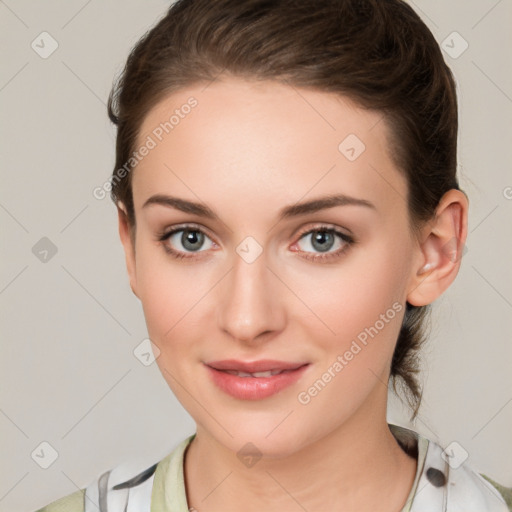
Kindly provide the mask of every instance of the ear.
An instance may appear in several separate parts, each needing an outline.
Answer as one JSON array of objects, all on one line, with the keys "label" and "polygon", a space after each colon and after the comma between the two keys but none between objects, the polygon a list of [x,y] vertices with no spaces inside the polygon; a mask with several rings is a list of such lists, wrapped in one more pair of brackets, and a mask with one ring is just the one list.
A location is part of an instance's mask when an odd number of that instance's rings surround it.
[{"label": "ear", "polygon": [[423,230],[418,249],[417,263],[409,284],[407,300],[411,305],[420,306],[429,304],[439,297],[450,285],[454,280],[459,270],[462,256],[465,251],[465,243],[467,235],[468,199],[464,192],[456,189],[450,189],[442,197],[436,210],[434,218]]},{"label": "ear", "polygon": [[120,202],[117,204],[118,216],[118,221],[119,235],[124,248],[126,264],[131,290],[138,298],[137,289],[135,254],[135,228],[130,225],[125,205]]}]

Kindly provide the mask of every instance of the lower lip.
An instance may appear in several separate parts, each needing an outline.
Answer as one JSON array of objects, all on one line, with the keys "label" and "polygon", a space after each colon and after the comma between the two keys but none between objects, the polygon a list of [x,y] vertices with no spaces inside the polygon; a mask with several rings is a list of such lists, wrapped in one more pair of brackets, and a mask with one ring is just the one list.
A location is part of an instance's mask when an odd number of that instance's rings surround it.
[{"label": "lower lip", "polygon": [[234,375],[206,366],[214,382],[221,390],[237,399],[248,400],[260,400],[271,396],[293,384],[301,377],[309,365],[305,365],[299,368],[269,377],[241,377]]}]

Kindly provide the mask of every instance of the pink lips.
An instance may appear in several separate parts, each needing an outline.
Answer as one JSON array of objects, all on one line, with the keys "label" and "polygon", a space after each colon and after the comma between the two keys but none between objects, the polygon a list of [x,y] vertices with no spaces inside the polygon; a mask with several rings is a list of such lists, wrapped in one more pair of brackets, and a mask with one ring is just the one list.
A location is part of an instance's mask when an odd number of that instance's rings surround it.
[{"label": "pink lips", "polygon": [[[274,360],[262,360],[251,362],[246,362],[234,360],[224,360],[204,363],[214,383],[223,391],[236,398],[246,400],[257,400],[266,398],[282,390],[296,382],[302,375],[310,363],[298,362],[286,362]],[[242,376],[235,374],[242,371],[242,375],[257,374],[253,376]],[[265,372],[271,372],[267,375],[257,375]]]}]

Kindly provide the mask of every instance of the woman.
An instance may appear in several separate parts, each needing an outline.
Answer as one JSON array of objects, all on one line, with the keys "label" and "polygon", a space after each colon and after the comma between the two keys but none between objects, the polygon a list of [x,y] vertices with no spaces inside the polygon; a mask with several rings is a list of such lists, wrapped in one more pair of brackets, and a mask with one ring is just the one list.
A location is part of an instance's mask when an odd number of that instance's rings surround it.
[{"label": "woman", "polygon": [[164,18],[137,43],[109,100],[109,115],[117,127],[116,162],[111,182],[131,288],[141,301],[157,362],[170,388],[195,421],[198,429],[168,456],[141,473],[128,476],[120,467],[105,473],[87,487],[41,510],[252,511],[506,511],[511,491],[482,477],[465,462],[462,447],[443,448],[417,433],[386,422],[388,381],[400,386],[416,417],[422,393],[417,377],[419,350],[425,338],[424,323],[430,305],[455,281],[467,234],[468,201],[456,178],[457,108],[454,80],[430,31],[408,5],[399,0],[236,1],[186,0],[175,3]]}]

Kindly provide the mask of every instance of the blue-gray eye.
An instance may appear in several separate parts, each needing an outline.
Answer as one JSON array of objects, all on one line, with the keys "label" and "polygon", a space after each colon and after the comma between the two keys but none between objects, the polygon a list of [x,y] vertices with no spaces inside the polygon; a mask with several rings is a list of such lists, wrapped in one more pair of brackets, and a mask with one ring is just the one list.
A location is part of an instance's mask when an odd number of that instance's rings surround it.
[{"label": "blue-gray eye", "polygon": [[[212,247],[212,243],[209,237],[199,229],[194,227],[179,227],[163,234],[159,238],[160,241],[164,242],[164,246],[168,252],[186,255],[187,253],[202,252]],[[210,240],[210,246],[203,247],[205,244],[205,240]]]},{"label": "blue-gray eye", "polygon": [[[327,229],[328,228],[319,229],[317,228],[306,233],[300,238],[299,243],[303,240],[311,240],[306,245],[313,248],[313,250],[323,253],[331,250],[335,246],[337,238],[343,240],[339,243],[338,248],[348,244],[352,241],[350,237],[331,228]],[[300,250],[303,251],[308,252],[308,247],[300,248]]]}]

